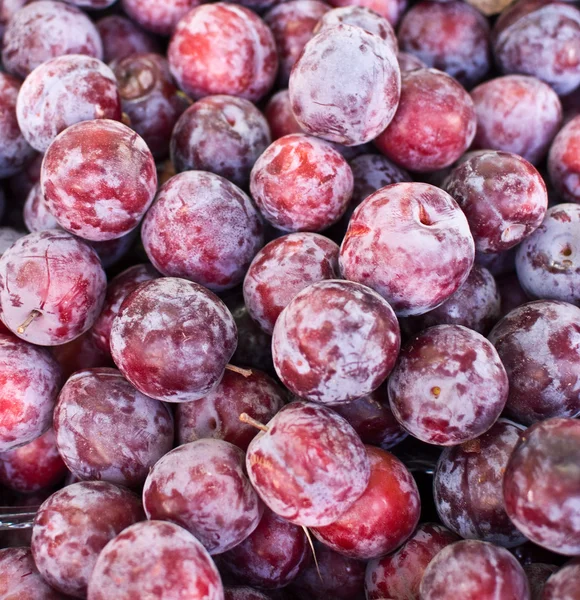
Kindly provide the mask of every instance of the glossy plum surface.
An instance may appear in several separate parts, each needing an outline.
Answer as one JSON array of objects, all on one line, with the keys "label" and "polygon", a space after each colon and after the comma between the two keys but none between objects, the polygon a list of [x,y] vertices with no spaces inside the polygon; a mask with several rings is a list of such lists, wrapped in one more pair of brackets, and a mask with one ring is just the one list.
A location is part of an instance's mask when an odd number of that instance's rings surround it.
[{"label": "glossy plum surface", "polygon": [[299,526],[289,523],[266,508],[258,526],[243,542],[223,555],[222,559],[227,571],[245,584],[264,589],[275,589],[284,587],[294,580],[301,571],[309,562],[311,552],[305,533]]},{"label": "glossy plum surface", "polygon": [[361,497],[343,514],[334,522],[327,526],[313,528],[312,532],[317,539],[341,554],[360,560],[368,560],[390,553],[399,546],[411,535],[418,523],[420,514],[420,500],[417,486],[411,474],[403,464],[392,454],[371,446],[367,446],[371,472],[369,483]]},{"label": "glossy plum surface", "polygon": [[419,69],[403,73],[400,100],[397,110],[391,123],[374,141],[379,151],[400,166],[411,171],[430,172],[452,165],[468,148],[476,134],[476,115],[473,102],[467,93],[457,81],[447,74],[435,69]]},{"label": "glossy plum surface", "polygon": [[253,369],[242,373],[227,369],[219,385],[208,395],[198,400],[179,404],[175,407],[176,439],[179,445],[205,438],[222,439],[235,445],[245,451],[257,432],[255,427],[240,421],[239,416],[244,413],[261,423],[267,423],[282,407],[286,402],[286,391],[267,375],[259,370]]},{"label": "glossy plum surface", "polygon": [[116,61],[113,68],[118,84],[124,114],[130,123],[131,128],[141,136],[151,151],[152,155],[158,160],[168,156],[171,135],[175,125],[182,114],[192,102],[177,88],[172,78],[166,57],[155,53],[140,53],[131,55]]},{"label": "glossy plum surface", "polygon": [[365,583],[365,589],[368,600],[381,600],[385,598],[412,600],[419,600],[419,588],[425,569],[437,553],[445,547],[459,540],[456,535],[439,524],[431,523],[421,523],[411,537],[395,552],[387,556],[369,561],[366,568]]}]

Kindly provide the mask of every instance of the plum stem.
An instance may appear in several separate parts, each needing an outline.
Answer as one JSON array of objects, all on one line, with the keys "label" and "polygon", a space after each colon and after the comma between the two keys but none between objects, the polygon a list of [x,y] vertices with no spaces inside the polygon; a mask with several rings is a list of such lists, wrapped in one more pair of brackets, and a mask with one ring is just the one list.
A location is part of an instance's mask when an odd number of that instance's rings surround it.
[{"label": "plum stem", "polygon": [[265,432],[268,432],[268,427],[251,417],[246,413],[241,413],[239,416],[239,420],[244,423],[252,426]]},{"label": "plum stem", "polygon": [[30,312],[28,316],[22,324],[17,328],[17,333],[22,334],[26,331],[27,327],[31,324],[34,319],[40,316],[41,316],[41,312],[35,309]]},{"label": "plum stem", "polygon": [[317,572],[322,583],[323,579],[320,571],[314,546],[311,537],[310,533],[307,527],[303,526],[302,527],[302,528],[305,534],[312,552]]},{"label": "plum stem", "polygon": [[227,364],[225,368],[231,371],[239,374],[246,378],[250,377],[253,373],[251,369],[245,369],[229,364]]}]

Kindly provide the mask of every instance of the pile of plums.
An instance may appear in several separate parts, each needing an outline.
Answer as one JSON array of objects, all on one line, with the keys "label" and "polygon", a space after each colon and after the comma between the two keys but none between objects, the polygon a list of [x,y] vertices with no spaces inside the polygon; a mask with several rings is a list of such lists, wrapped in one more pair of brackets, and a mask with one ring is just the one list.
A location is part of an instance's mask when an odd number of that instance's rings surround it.
[{"label": "pile of plums", "polygon": [[[580,11],[575,2],[555,0],[317,0],[0,0],[0,600],[580,600]],[[23,508],[36,515],[26,528],[1,527]]]}]

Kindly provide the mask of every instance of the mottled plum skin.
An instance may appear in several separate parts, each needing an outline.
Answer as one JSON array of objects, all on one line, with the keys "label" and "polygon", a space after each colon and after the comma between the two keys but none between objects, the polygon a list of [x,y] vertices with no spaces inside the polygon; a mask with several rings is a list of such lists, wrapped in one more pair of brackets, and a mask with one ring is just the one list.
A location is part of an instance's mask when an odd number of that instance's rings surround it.
[{"label": "mottled plum skin", "polygon": [[302,134],[291,134],[278,139],[271,144],[256,162],[251,172],[250,187],[252,196],[264,218],[277,228],[286,231],[321,231],[334,223],[343,215],[351,198],[353,186],[352,172],[346,160],[329,144],[314,137]]},{"label": "mottled plum skin", "polygon": [[508,396],[508,379],[505,370],[493,345],[477,332],[458,325],[440,325],[426,330],[410,341],[403,349],[389,381],[389,399],[394,415],[408,432],[424,442],[445,446],[456,445],[476,438],[489,430],[501,414]]},{"label": "mottled plum skin", "polygon": [[0,483],[12,490],[22,493],[31,493],[55,486],[63,480],[67,472],[66,468],[58,452],[53,428],[47,430],[44,434],[27,444],[0,454]]},{"label": "mottled plum skin", "polygon": [[76,54],[60,56],[40,65],[27,77],[20,90],[17,102],[17,118],[22,133],[28,142],[35,150],[44,153],[56,136],[70,126],[78,122],[96,119],[105,119],[120,120],[122,115],[121,102],[114,73],[110,68],[96,58]]},{"label": "mottled plum skin", "polygon": [[123,530],[136,522],[144,520],[145,516],[138,496],[128,490],[103,481],[73,483],[55,493],[40,506],[34,521],[31,548],[36,565],[42,576],[51,586],[65,594],[78,598],[86,598],[88,581],[99,554],[106,544]]},{"label": "mottled plum skin", "polygon": [[144,219],[141,236],[146,253],[155,267],[166,276],[188,279],[215,291],[223,291],[241,283],[249,265],[263,243],[263,227],[258,213],[250,199],[242,190],[221,176],[203,171],[186,171],[173,177],[160,189],[155,202]]},{"label": "mottled plum skin", "polygon": [[209,95],[222,94],[237,96],[256,102],[267,93],[274,83],[278,66],[276,45],[271,31],[255,13],[239,5],[222,2],[213,4],[206,4],[193,9],[179,22],[171,39],[168,51],[168,59],[172,73],[181,89],[196,100]]},{"label": "mottled plum skin", "polygon": [[291,0],[277,5],[270,9],[264,16],[264,21],[271,30],[275,40],[278,53],[279,67],[277,80],[280,87],[287,87],[291,71],[306,43],[313,37],[314,29],[324,14],[330,10],[328,4],[319,0]]},{"label": "mottled plum skin", "polygon": [[172,448],[174,433],[173,420],[166,406],[159,402],[140,393],[127,382],[115,368],[97,368],[78,372],[71,376],[61,390],[54,416],[54,425],[59,451],[69,470],[81,480],[101,480],[130,487],[136,487],[143,483],[151,467]]},{"label": "mottled plum skin", "polygon": [[419,315],[435,308],[457,291],[467,278],[472,268],[474,259],[474,244],[465,216],[451,196],[442,190],[427,184],[414,182],[393,184],[379,190],[367,198],[354,212],[341,247],[339,262],[343,277],[369,286],[383,296],[400,316]]},{"label": "mottled plum skin", "polygon": [[493,47],[496,63],[503,73],[519,73],[536,77],[550,85],[560,96],[571,92],[580,85],[580,13],[571,3],[530,0],[521,0],[503,13],[493,29]]},{"label": "mottled plum skin", "polygon": [[516,268],[520,284],[530,298],[553,299],[580,305],[580,266],[579,262],[580,244],[580,207],[577,203],[559,204],[549,208],[542,224],[531,236],[523,241],[518,248],[516,256]]},{"label": "mottled plum skin", "polygon": [[176,431],[176,438],[178,445],[205,438],[222,439],[235,445],[245,451],[257,432],[256,427],[241,422],[239,416],[243,413],[262,423],[267,423],[282,407],[286,402],[286,392],[269,376],[253,368],[247,375],[227,369],[220,383],[210,394],[198,400],[177,405],[175,409]]},{"label": "mottled plum skin", "polygon": [[66,381],[71,375],[77,371],[94,368],[103,367],[113,367],[114,365],[108,349],[104,351],[96,346],[90,330],[66,344],[51,347],[50,349],[60,366],[63,373],[63,381]]},{"label": "mottled plum skin", "polygon": [[173,129],[179,118],[190,104],[190,100],[174,84],[167,61],[163,56],[153,53],[143,53],[131,55],[115,62],[113,69],[118,83],[124,113],[128,116],[131,128],[143,138],[155,159],[164,159],[169,153],[169,143]]},{"label": "mottled plum skin", "polygon": [[335,551],[354,559],[367,560],[390,553],[403,543],[414,531],[420,517],[420,498],[416,483],[404,464],[391,454],[375,447],[367,446],[371,472],[369,483],[361,497],[356,500],[352,506],[335,521],[328,526],[313,528],[312,532],[317,539]]},{"label": "mottled plum skin", "polygon": [[482,334],[486,335],[499,319],[501,303],[499,292],[494,278],[488,270],[476,264],[472,269],[468,277],[459,289],[442,304],[436,308],[420,316],[410,319],[413,328],[417,331],[433,326],[446,324],[461,325]]},{"label": "mottled plum skin", "polygon": [[526,537],[538,545],[560,554],[574,556],[580,554],[580,478],[579,474],[580,456],[580,420],[555,418],[537,423],[524,432],[509,461],[504,478],[504,499],[507,512],[511,520]]},{"label": "mottled plum skin", "polygon": [[578,600],[580,597],[580,590],[578,583],[580,580],[580,561],[579,559],[570,562],[561,569],[549,577],[543,589],[541,600]]},{"label": "mottled plum skin", "polygon": [[106,353],[110,353],[110,334],[113,320],[119,312],[121,306],[126,297],[142,283],[148,281],[159,278],[159,273],[149,264],[138,264],[130,267],[112,279],[108,284],[105,299],[102,310],[95,322],[90,332],[96,346],[102,351]]},{"label": "mottled plum skin", "polygon": [[175,598],[185,598],[211,600],[224,600],[223,586],[217,568],[200,542],[186,530],[171,523],[156,521],[147,521],[132,525],[107,544],[99,556],[89,582],[88,600],[132,600],[136,598],[155,598],[161,600],[171,600]]},{"label": "mottled plum skin", "polygon": [[381,600],[385,598],[412,600],[419,600],[419,587],[426,567],[437,553],[445,547],[459,540],[456,535],[439,524],[429,523],[422,523],[403,546],[396,552],[387,556],[369,561],[367,565],[365,579],[365,589],[368,600]]},{"label": "mottled plum skin", "polygon": [[203,98],[191,106],[179,119],[171,137],[171,157],[177,171],[196,170],[210,171],[224,177],[240,187],[247,188],[251,170],[255,162],[272,141],[267,120],[257,108],[248,100],[232,96],[218,95]]},{"label": "mottled plum skin", "polygon": [[96,28],[87,16],[77,8],[66,3],[49,0],[41,0],[28,4],[18,11],[10,21],[4,34],[2,52],[2,63],[7,71],[21,78],[25,78],[35,68],[50,59],[69,54],[82,54],[101,59],[103,55],[102,41]]},{"label": "mottled plum skin", "polygon": [[524,565],[524,570],[528,579],[530,590],[530,600],[542,600],[542,595],[545,584],[552,574],[558,571],[558,567],[554,565],[539,563],[532,563],[528,565]]},{"label": "mottled plum skin", "polygon": [[115,60],[119,61],[132,54],[141,53],[158,52],[160,49],[157,40],[152,36],[138,27],[134,22],[123,16],[113,14],[100,19],[95,23],[101,38],[103,46],[103,62],[110,63]]},{"label": "mottled plum skin", "polygon": [[151,469],[143,490],[143,504],[148,518],[173,522],[185,528],[198,538],[210,554],[222,554],[244,541],[256,528],[262,516],[264,507],[244,472],[244,452],[232,444],[218,439],[202,439],[180,446],[167,454]]},{"label": "mottled plum skin", "polygon": [[574,417],[580,413],[580,375],[578,368],[580,353],[577,341],[580,334],[580,308],[564,302],[547,300],[526,303],[510,312],[494,327],[488,338],[494,345],[506,369],[509,381],[509,394],[505,413],[519,423],[527,425],[552,417]]},{"label": "mottled plum skin", "polygon": [[406,13],[399,27],[398,37],[401,49],[418,57],[428,66],[446,72],[468,88],[480,82],[489,71],[491,59],[489,44],[489,25],[484,16],[477,10],[466,3],[457,1],[441,2],[424,1],[417,4]]},{"label": "mottled plum skin", "polygon": [[364,589],[365,563],[342,555],[319,543],[315,543],[315,551],[317,559],[317,565],[312,561],[289,586],[292,593],[296,593],[298,598],[307,598],[311,600],[327,600],[331,598],[335,600],[364,600],[365,596]]},{"label": "mottled plum skin", "polygon": [[515,558],[506,550],[486,542],[467,540],[449,545],[439,552],[429,564],[424,574],[420,587],[420,600],[449,600],[456,598],[457,590],[461,590],[462,597],[466,600],[493,600],[497,598],[513,600],[529,600],[529,587],[525,573]]},{"label": "mottled plum skin", "polygon": [[565,125],[554,139],[548,155],[548,168],[550,181],[558,193],[560,198],[566,202],[575,202],[580,203],[580,156],[580,116],[577,116]]},{"label": "mottled plum skin", "polygon": [[307,133],[349,146],[358,145],[372,140],[391,123],[396,110],[401,92],[401,77],[395,50],[385,40],[354,25],[340,24],[334,27],[324,29],[308,42],[293,69],[289,81],[289,88],[292,110],[298,123]]},{"label": "mottled plum skin", "polygon": [[[99,314],[105,297],[106,277],[96,252],[86,244],[65,232],[56,230],[49,230],[23,236],[0,258],[0,295],[3,323],[18,337],[35,344],[47,346],[59,345],[75,339],[90,328]],[[36,316],[27,326],[19,330],[31,315],[34,310]]]},{"label": "mottled plum skin", "polygon": [[474,239],[476,250],[485,253],[496,253],[503,252],[515,246],[535,231],[543,221],[548,204],[548,197],[545,184],[540,174],[533,165],[519,156],[504,152],[490,151],[478,153],[455,168],[445,180],[444,188],[458,203],[466,215]]},{"label": "mottled plum skin", "polygon": [[289,93],[288,89],[284,89],[279,91],[270,98],[264,110],[265,116],[268,122],[271,134],[273,140],[276,140],[284,136],[303,132],[292,112]]},{"label": "mottled plum skin", "polygon": [[407,437],[407,432],[403,429],[395,418],[390,408],[388,398],[386,381],[372,393],[350,401],[332,406],[332,409],[348,421],[364,443],[380,447],[386,450],[390,449]]},{"label": "mottled plum skin", "polygon": [[0,598],[7,600],[13,599],[24,600],[66,600],[65,596],[50,587],[41,576],[34,562],[30,549],[25,547],[0,548]]},{"label": "mottled plum skin", "polygon": [[342,23],[360,27],[370,33],[377,35],[389,43],[394,51],[397,52],[398,46],[396,35],[389,21],[374,11],[362,6],[352,5],[334,9],[324,14],[320,19],[314,31],[315,35],[324,29],[337,26]]},{"label": "mottled plum skin", "polygon": [[272,241],[259,251],[249,267],[244,280],[244,300],[250,314],[268,334],[272,334],[276,322],[281,312],[300,291],[312,284],[328,279],[337,279],[339,274],[338,263],[339,248],[336,243],[318,234],[305,232],[286,235]]},{"label": "mottled plum skin", "polygon": [[233,575],[236,579],[245,584],[265,589],[275,589],[283,587],[289,584],[307,564],[310,558],[310,550],[305,533],[301,528],[282,519],[267,508],[264,513],[256,529],[240,544],[223,555],[222,559],[227,571]]},{"label": "mottled plum skin", "polygon": [[457,81],[447,74],[435,69],[419,69],[403,73],[400,100],[397,111],[390,125],[376,138],[375,143],[379,151],[403,168],[417,172],[431,172],[451,165],[468,149],[475,135],[476,129],[476,116],[474,106],[470,97]]},{"label": "mottled plum skin", "polygon": [[131,383],[145,395],[167,402],[186,402],[198,399],[208,394],[217,386],[223,375],[225,367],[235,350],[237,339],[235,322],[224,303],[210,291],[197,284],[182,279],[166,277],[143,283],[126,298],[112,324],[110,338],[111,353],[118,368]]},{"label": "mottled plum skin", "polygon": [[312,285],[298,293],[280,315],[274,328],[272,344],[273,359],[277,374],[285,385],[297,396],[316,402],[332,404],[349,401],[372,392],[384,381],[393,368],[400,349],[400,332],[396,316],[389,304],[380,296],[368,288],[354,282],[338,280],[327,280]]},{"label": "mottled plum skin", "polygon": [[0,76],[0,139],[2,139],[2,146],[0,150],[0,179],[15,175],[25,167],[27,162],[32,160],[34,156],[34,150],[29,146],[18,125],[16,110],[17,102],[20,86],[20,82],[17,78],[2,72]]},{"label": "mottled plum skin", "polygon": [[479,85],[471,93],[477,116],[477,129],[473,143],[473,149],[491,149],[517,154],[533,164],[538,164],[546,154],[553,139],[560,128],[562,120],[562,107],[558,96],[548,85],[533,77],[518,75],[510,75],[489,80]]},{"label": "mottled plum skin", "polygon": [[326,407],[307,402],[294,402],[284,407],[268,424],[268,431],[261,432],[251,441],[246,457],[246,464],[250,481],[266,505],[279,516],[295,524],[308,527],[328,525],[341,516],[363,493],[368,484],[370,476],[370,462],[364,446],[354,430],[347,421]]},{"label": "mottled plum skin", "polygon": [[61,133],[50,146],[43,160],[41,174],[41,186],[49,209],[63,229],[88,240],[103,241],[121,237],[136,227],[152,202],[157,188],[157,176],[154,159],[144,140],[136,133],[121,123],[106,119],[99,119],[75,124]]},{"label": "mottled plum skin", "polygon": [[128,15],[131,20],[147,30],[162,35],[169,35],[174,31],[177,24],[189,11],[200,4],[200,0],[122,0],[121,4],[124,12]]},{"label": "mottled plum skin", "polygon": [[500,420],[488,431],[479,438],[451,448],[446,448],[440,456],[434,480],[434,499],[440,519],[450,529],[465,539],[477,539],[506,547],[514,547],[527,540],[515,527],[506,514],[503,497],[503,476],[510,456],[518,441],[523,428],[504,420]]}]

